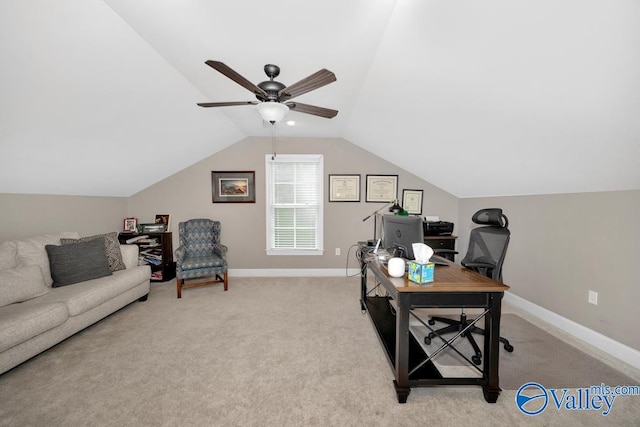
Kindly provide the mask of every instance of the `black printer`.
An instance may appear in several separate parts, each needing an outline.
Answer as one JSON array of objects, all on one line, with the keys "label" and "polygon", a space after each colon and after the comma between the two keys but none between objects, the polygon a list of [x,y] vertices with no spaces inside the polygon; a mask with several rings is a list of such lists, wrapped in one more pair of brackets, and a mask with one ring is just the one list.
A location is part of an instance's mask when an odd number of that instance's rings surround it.
[{"label": "black printer", "polygon": [[452,235],[454,227],[454,223],[445,221],[423,221],[423,228],[425,236],[437,236]]}]

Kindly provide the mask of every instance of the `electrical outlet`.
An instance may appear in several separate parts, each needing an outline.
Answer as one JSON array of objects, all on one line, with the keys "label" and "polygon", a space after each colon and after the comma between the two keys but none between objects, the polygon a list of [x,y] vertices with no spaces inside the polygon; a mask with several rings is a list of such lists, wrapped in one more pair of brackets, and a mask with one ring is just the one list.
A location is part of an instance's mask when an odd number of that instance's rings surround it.
[{"label": "electrical outlet", "polygon": [[335,248],[335,254],[336,256],[340,256],[341,255],[341,251],[340,248]]},{"label": "electrical outlet", "polygon": [[589,290],[588,293],[588,302],[595,305],[598,305],[598,293],[594,291]]}]

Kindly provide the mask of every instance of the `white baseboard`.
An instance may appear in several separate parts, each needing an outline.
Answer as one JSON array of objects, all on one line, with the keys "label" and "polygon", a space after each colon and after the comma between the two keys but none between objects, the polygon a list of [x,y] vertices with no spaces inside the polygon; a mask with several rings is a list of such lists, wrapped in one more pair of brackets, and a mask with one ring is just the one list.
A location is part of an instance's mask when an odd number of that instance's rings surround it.
[{"label": "white baseboard", "polygon": [[601,334],[575,322],[508,292],[504,294],[504,302],[520,309],[550,324],[620,360],[640,370],[640,351],[634,349]]},{"label": "white baseboard", "polygon": [[229,276],[234,277],[338,277],[359,275],[360,270],[356,268],[344,269],[345,268],[331,269],[292,269],[288,268],[286,269],[229,269],[228,272]]}]

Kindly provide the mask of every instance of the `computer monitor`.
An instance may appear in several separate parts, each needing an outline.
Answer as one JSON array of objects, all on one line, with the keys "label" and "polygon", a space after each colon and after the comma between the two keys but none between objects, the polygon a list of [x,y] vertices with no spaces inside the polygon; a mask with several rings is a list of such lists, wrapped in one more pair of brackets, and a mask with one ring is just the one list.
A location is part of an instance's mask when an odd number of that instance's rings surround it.
[{"label": "computer monitor", "polygon": [[417,216],[382,215],[382,245],[390,254],[394,254],[394,249],[402,249],[402,255],[396,252],[396,256],[402,256],[411,260],[415,260],[412,243],[424,243],[424,235],[422,218]]}]

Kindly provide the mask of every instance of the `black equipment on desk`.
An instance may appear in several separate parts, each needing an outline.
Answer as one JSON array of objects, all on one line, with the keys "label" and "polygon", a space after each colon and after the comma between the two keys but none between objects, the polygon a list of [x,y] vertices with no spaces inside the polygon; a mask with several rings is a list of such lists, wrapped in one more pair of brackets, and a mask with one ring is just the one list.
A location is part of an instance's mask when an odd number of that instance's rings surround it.
[{"label": "black equipment on desk", "polygon": [[424,235],[427,236],[452,235],[454,227],[454,223],[445,221],[423,221]]}]

